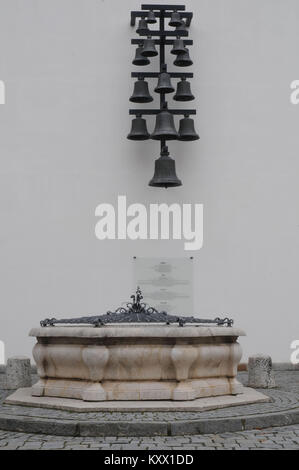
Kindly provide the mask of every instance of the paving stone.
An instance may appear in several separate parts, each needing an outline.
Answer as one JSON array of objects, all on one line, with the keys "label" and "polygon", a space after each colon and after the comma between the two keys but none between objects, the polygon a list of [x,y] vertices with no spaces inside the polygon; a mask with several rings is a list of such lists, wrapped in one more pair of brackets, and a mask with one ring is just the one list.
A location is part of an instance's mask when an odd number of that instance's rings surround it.
[{"label": "paving stone", "polygon": [[29,443],[27,442],[21,446],[23,450],[37,450],[35,449],[41,447],[42,443]]},{"label": "paving stone", "polygon": [[[97,413],[84,414],[85,424],[101,426],[104,422],[106,429],[112,433],[107,437],[78,436],[78,420],[82,419],[82,413],[63,413],[52,410],[26,408],[1,404],[7,392],[0,389],[0,423],[5,423],[5,419],[14,417],[20,420],[19,432],[7,430],[0,430],[0,450],[31,448],[38,449],[109,449],[113,450],[125,448],[134,449],[165,450],[220,449],[234,449],[239,450],[248,449],[299,449],[299,424],[292,424],[289,413],[299,408],[299,376],[298,372],[276,372],[277,388],[266,392],[273,399],[272,403],[218,410],[198,413],[161,413],[130,413]],[[276,414],[276,418],[269,421],[273,425],[288,425],[286,426],[271,427],[261,430],[243,428],[234,432],[225,432],[228,428],[225,424],[230,420],[234,420],[239,424],[242,413],[248,415],[247,423],[254,427],[263,424],[263,417],[267,412],[270,416]],[[148,424],[155,425],[156,436],[146,436],[140,437],[132,432],[130,436],[118,437],[112,434],[118,431],[118,422],[122,418],[126,424],[139,423],[139,431],[145,429]],[[58,436],[45,434],[56,428],[47,428],[47,421],[44,417],[45,413],[53,423],[56,419],[64,422],[67,427],[59,429],[62,433],[71,425],[73,434],[68,437],[64,435]],[[180,427],[183,435],[167,436],[170,428],[167,423],[171,420]],[[198,422],[203,420],[215,423],[204,429],[203,424],[199,427]],[[196,434],[188,434],[187,422],[193,424],[193,430]],[[32,426],[32,420],[39,422],[39,428]],[[241,380],[246,381],[247,377],[246,373],[241,375]],[[164,435],[160,435],[162,426]],[[33,432],[28,433],[28,426]],[[205,434],[197,434],[204,431]]]}]

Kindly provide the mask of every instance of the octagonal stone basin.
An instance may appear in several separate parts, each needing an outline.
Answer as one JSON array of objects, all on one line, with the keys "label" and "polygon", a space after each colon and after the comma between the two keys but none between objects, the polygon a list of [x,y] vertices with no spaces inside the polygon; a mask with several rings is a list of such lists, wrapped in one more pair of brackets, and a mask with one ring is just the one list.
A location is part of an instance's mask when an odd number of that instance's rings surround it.
[{"label": "octagonal stone basin", "polygon": [[90,326],[58,326],[31,329],[30,335],[38,338],[33,350],[33,355],[37,365],[39,380],[32,388],[32,395],[71,398],[89,401],[118,400],[190,400],[201,397],[207,397],[242,393],[243,387],[236,379],[237,369],[242,353],[237,338],[246,334],[241,330],[231,327],[184,326],[152,324],[148,325],[111,325],[98,328]]}]

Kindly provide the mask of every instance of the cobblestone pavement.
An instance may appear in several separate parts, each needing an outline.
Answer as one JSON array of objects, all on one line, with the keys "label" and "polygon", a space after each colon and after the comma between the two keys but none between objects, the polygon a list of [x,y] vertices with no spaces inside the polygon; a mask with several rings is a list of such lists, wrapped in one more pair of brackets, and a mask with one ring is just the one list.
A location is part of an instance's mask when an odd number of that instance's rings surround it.
[{"label": "cobblestone pavement", "polygon": [[[93,449],[114,450],[121,449],[126,450],[143,449],[154,450],[231,449],[290,449],[299,450],[299,424],[280,427],[276,427],[260,430],[252,430],[211,434],[171,436],[141,437],[70,437],[33,434],[16,432],[0,431],[0,450],[31,449],[35,450],[42,449]],[[14,415],[23,419],[44,417],[53,419],[62,418],[70,422],[76,422],[84,416],[84,419],[108,423],[119,421],[133,422],[178,421],[185,420],[190,421],[202,418],[208,419],[221,418],[228,419],[232,417],[249,415],[258,416],[298,409],[299,401],[299,371],[275,372],[277,388],[263,391],[272,398],[271,403],[264,403],[233,407],[197,413],[193,412],[182,412],[160,413],[149,412],[137,413],[74,413],[63,411],[6,405],[2,404],[4,398],[12,392],[1,389],[4,374],[0,374],[0,418],[4,414]],[[246,384],[247,378],[247,373],[238,374],[238,379]]]},{"label": "cobblestone pavement", "polygon": [[299,425],[294,425],[278,428],[230,433],[172,437],[110,437],[100,438],[66,437],[51,436],[0,431],[0,450],[97,450],[169,450],[258,450],[274,449],[279,450],[299,450]]},{"label": "cobblestone pavement", "polygon": [[[286,371],[282,372],[275,372],[275,376],[277,387],[273,389],[259,390],[272,398],[271,402],[230,407],[208,411],[197,412],[149,412],[88,412],[80,413],[39,408],[8,405],[3,405],[2,403],[6,396],[10,395],[12,391],[1,390],[4,374],[0,374],[0,414],[29,417],[41,417],[76,421],[81,419],[105,422],[117,421],[134,422],[162,422],[191,420],[215,418],[223,418],[278,412],[288,410],[297,409],[299,405],[299,371]],[[238,379],[245,384],[247,383],[247,372],[238,374]]]}]

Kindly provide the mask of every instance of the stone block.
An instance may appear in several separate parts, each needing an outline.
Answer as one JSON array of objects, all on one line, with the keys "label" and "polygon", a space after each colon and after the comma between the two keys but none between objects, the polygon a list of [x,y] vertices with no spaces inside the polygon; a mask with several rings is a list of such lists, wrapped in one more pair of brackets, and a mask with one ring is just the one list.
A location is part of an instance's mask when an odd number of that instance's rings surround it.
[{"label": "stone block", "polygon": [[12,357],[7,360],[6,373],[6,389],[13,390],[24,387],[30,387],[32,383],[31,382],[31,372],[30,359],[26,357],[18,356],[20,357]]},{"label": "stone block", "polygon": [[215,434],[227,432],[233,432],[242,431],[243,429],[242,418],[231,418],[227,419],[223,419],[215,419],[194,421],[176,422],[171,423],[171,435],[182,435],[205,434]]},{"label": "stone block", "polygon": [[270,356],[261,354],[257,354],[249,358],[248,365],[248,386],[254,388],[271,388],[275,387],[275,382],[272,364],[272,360]]},{"label": "stone block", "polygon": [[6,431],[11,431],[25,433],[29,434],[33,433],[38,434],[43,434],[63,436],[76,436],[78,433],[78,426],[75,420],[60,420],[23,416],[16,416],[10,415],[0,414],[0,429]]},{"label": "stone block", "polygon": [[249,416],[244,419],[244,430],[261,429],[267,427],[267,428],[288,426],[292,424],[293,420],[292,419],[292,413],[287,413],[282,412],[280,413],[272,413],[274,414],[269,413],[264,415],[259,416],[257,415],[253,416]]}]

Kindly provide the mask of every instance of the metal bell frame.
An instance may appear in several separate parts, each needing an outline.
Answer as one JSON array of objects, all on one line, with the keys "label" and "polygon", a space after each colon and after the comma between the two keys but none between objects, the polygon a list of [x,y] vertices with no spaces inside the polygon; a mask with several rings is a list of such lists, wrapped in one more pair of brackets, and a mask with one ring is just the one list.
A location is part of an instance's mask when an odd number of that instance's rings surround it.
[{"label": "metal bell frame", "polygon": [[[157,20],[159,28],[154,30],[141,30],[139,33],[140,38],[132,39],[131,44],[142,47],[144,43],[144,36],[152,38],[156,46],[159,46],[159,72],[132,72],[130,77],[139,79],[146,78],[158,78],[162,72],[167,72],[171,78],[177,78],[182,79],[193,78],[193,73],[179,72],[168,72],[165,61],[165,50],[166,46],[173,46],[177,39],[183,40],[184,46],[188,46],[193,45],[193,41],[185,38],[189,35],[188,28],[193,17],[193,13],[185,11],[185,5],[164,4],[141,4],[141,11],[131,11],[131,26],[135,26],[137,19],[147,19],[149,12],[153,12],[154,16]],[[156,109],[130,109],[129,114],[135,116],[157,115],[165,109],[166,103],[165,93],[159,93],[160,99],[160,107]],[[172,19],[175,12],[178,12],[182,21],[181,27],[169,30],[165,29],[165,23],[167,19]],[[196,109],[173,109],[171,108],[167,110],[174,115],[196,115]],[[160,139],[161,153],[166,146],[166,139]],[[150,22],[148,22],[148,27],[150,26]]]}]

